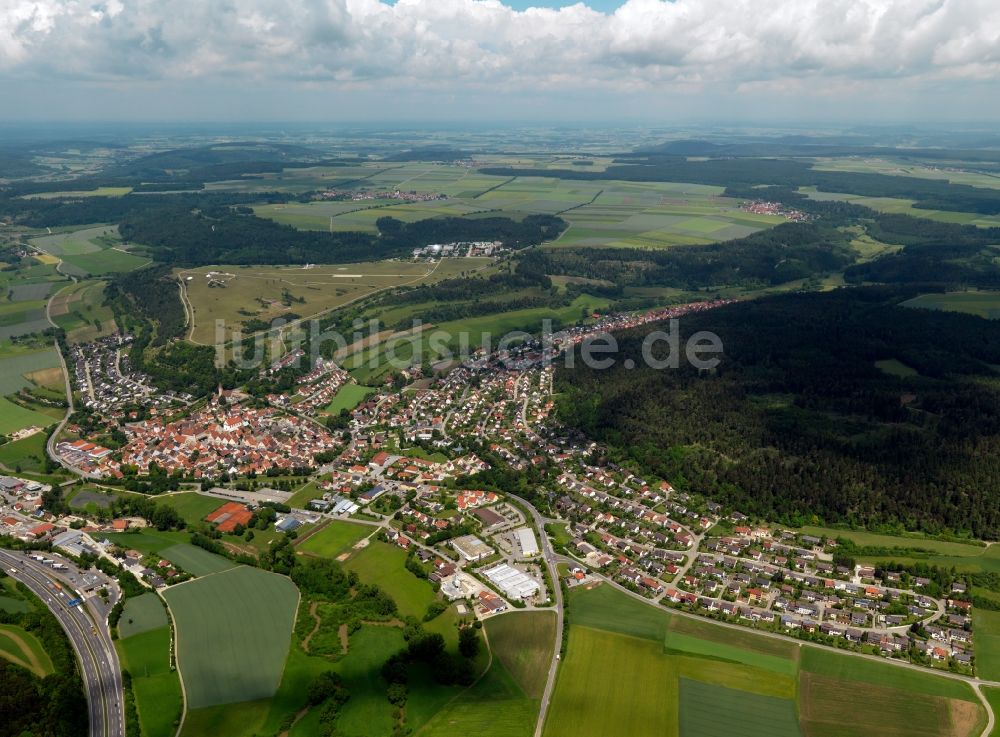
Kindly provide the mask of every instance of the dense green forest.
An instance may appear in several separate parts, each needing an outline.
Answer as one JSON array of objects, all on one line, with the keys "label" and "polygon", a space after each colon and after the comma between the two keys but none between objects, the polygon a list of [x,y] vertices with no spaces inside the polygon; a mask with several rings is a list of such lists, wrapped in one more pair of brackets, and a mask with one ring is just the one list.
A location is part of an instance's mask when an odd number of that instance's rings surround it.
[{"label": "dense green forest", "polygon": [[543,251],[535,250],[524,255],[522,263],[532,270],[554,275],[578,276],[611,281],[619,285],[647,285],[670,286],[693,289],[725,285],[774,285],[842,269],[854,261],[855,255],[850,248],[848,235],[834,227],[819,222],[811,223],[788,223],[738,239],[700,246],[680,246],[661,250],[614,248],[580,248]]},{"label": "dense green forest", "polygon": [[191,265],[224,263],[239,264],[258,264],[339,263],[374,260],[408,255],[412,249],[433,243],[478,240],[497,240],[516,248],[537,244],[557,236],[567,225],[560,218],[544,215],[529,216],[520,221],[504,217],[474,218],[433,218],[407,224],[392,218],[380,218],[377,222],[379,235],[356,232],[325,233],[300,230],[255,216],[245,208],[220,207],[196,212],[184,207],[167,207],[133,212],[125,216],[119,226],[124,239],[151,247],[154,259],[165,263]]},{"label": "dense green forest", "polygon": [[[28,612],[12,612],[0,610],[0,622],[22,627],[40,640],[54,667],[54,672],[41,679],[24,668],[0,659],[0,737],[81,737],[87,733],[87,706],[82,680],[78,672],[76,658],[69,641],[54,615],[23,584],[17,583],[16,596],[31,606]],[[7,575],[5,571],[0,571],[0,578]]]},{"label": "dense green forest", "polygon": [[[993,367],[1000,364],[1000,323],[966,315],[916,310],[897,306],[916,291],[879,287],[769,297],[683,318],[682,336],[709,329],[721,337],[725,350],[721,365],[709,374],[689,367],[660,371],[645,367],[640,354],[645,330],[622,335],[616,367],[608,370],[560,369],[556,375],[562,420],[610,446],[613,453],[631,459],[683,487],[703,491],[743,511],[790,523],[808,521],[815,515],[828,522],[896,523],[933,532],[947,529],[995,539],[1000,531],[1000,378]],[[907,378],[877,368],[877,361],[898,361],[919,373]],[[627,371],[621,363],[631,357],[639,368]]]}]

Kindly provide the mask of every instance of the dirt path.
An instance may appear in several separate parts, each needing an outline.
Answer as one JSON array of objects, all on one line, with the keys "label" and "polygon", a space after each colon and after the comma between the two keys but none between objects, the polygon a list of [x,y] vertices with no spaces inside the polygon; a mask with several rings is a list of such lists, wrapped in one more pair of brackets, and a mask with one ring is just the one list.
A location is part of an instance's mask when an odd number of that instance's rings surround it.
[{"label": "dirt path", "polygon": [[338,635],[340,640],[342,651],[341,655],[347,655],[349,647],[348,632],[348,628],[347,624],[341,624],[338,630]]},{"label": "dirt path", "polygon": [[309,613],[313,618],[315,622],[313,629],[309,633],[302,641],[302,648],[307,654],[309,651],[309,643],[320,627],[322,622],[321,618],[317,614],[318,602],[312,602],[309,607]]},{"label": "dirt path", "polygon": [[299,720],[301,720],[309,711],[311,707],[308,706],[303,708],[298,712],[296,713],[294,718],[288,730],[283,731],[279,733],[278,737],[288,737],[291,730]]}]

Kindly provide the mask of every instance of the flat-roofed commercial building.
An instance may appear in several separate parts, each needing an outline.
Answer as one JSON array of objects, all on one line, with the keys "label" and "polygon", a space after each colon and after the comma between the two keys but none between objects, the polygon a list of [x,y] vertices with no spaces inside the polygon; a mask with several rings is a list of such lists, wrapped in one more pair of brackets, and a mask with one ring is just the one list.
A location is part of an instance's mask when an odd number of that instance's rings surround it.
[{"label": "flat-roofed commercial building", "polygon": [[484,571],[483,575],[501,590],[508,599],[526,599],[538,593],[540,587],[537,581],[523,572],[504,563]]},{"label": "flat-roofed commercial building", "polygon": [[469,561],[478,561],[493,554],[494,550],[488,545],[474,535],[467,535],[455,538],[451,542],[451,546],[455,550],[464,558]]},{"label": "flat-roofed commercial building", "polygon": [[523,527],[515,530],[516,537],[521,549],[523,556],[528,557],[536,555],[540,552],[534,532],[529,527]]}]

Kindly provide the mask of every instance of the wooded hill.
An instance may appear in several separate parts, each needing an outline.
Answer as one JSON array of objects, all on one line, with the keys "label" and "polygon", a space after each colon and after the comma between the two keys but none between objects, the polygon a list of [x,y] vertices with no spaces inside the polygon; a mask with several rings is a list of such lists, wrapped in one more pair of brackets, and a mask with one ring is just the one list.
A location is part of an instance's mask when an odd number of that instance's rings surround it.
[{"label": "wooded hill", "polygon": [[[640,350],[646,330],[622,335],[615,368],[595,372],[577,360],[575,369],[557,371],[560,415],[564,421],[680,487],[702,491],[741,510],[790,524],[814,521],[814,515],[827,522],[853,521],[860,524],[901,523],[910,529],[966,531],[992,539],[1000,533],[1000,378],[993,367],[1000,364],[1000,323],[966,315],[916,310],[897,305],[915,292],[903,289],[857,288],[810,294],[786,294],[688,316],[681,321],[683,336],[705,329],[720,335],[726,351],[716,372],[700,374],[690,367],[657,371],[644,365]],[[896,361],[920,373],[914,376],[893,375],[876,367],[876,361]],[[638,368],[627,370],[621,364],[630,357]]]}]

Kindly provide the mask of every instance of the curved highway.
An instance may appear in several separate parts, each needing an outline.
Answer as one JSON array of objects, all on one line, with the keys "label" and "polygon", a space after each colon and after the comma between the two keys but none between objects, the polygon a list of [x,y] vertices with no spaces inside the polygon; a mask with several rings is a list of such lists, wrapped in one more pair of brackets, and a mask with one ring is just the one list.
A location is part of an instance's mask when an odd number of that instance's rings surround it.
[{"label": "curved highway", "polygon": [[124,737],[123,696],[121,673],[117,654],[104,621],[96,623],[81,605],[70,607],[67,602],[77,595],[62,584],[64,590],[59,591],[45,566],[22,554],[0,549],[0,563],[10,576],[23,583],[48,606],[67,634],[80,662],[85,692],[87,696],[91,737]]}]

